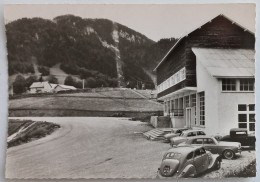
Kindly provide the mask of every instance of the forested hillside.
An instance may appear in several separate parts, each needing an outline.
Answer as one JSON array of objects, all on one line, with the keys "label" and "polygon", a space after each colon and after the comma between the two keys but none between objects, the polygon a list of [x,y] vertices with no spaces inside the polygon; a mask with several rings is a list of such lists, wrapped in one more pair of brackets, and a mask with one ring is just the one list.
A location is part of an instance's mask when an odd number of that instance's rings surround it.
[{"label": "forested hillside", "polygon": [[[30,73],[40,77],[39,73],[43,76],[50,76],[50,68],[59,65],[60,69],[66,73],[72,75],[80,80],[85,79],[88,87],[96,87],[106,86],[115,87],[119,86],[128,87],[136,87],[140,82],[145,83],[147,88],[154,88],[154,84],[151,78],[152,70],[164,55],[176,41],[176,39],[163,39],[157,42],[151,40],[145,36],[123,25],[104,19],[85,19],[72,15],[57,16],[52,20],[48,20],[40,18],[31,18],[33,19],[24,18],[11,22],[6,25],[7,44],[8,54],[8,65],[9,75],[24,74]],[[80,86],[81,84],[75,82],[75,86]]]}]

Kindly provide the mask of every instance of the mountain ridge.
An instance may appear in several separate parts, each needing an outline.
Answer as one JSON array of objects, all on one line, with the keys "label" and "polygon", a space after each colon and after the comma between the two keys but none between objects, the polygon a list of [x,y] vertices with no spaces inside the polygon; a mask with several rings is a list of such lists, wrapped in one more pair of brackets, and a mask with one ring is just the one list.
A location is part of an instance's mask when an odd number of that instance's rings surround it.
[{"label": "mountain ridge", "polygon": [[145,83],[147,88],[154,88],[154,81],[152,81],[152,68],[158,61],[152,58],[149,54],[156,54],[155,58],[159,57],[169,49],[176,41],[175,39],[163,42],[155,42],[144,35],[118,23],[105,19],[84,19],[80,17],[72,15],[64,15],[55,17],[52,21],[40,18],[23,18],[6,24],[7,45],[8,53],[8,65],[9,75],[20,74],[35,73],[35,64],[42,67],[48,71],[53,66],[60,64],[60,69],[69,75],[74,75],[80,79],[86,79],[87,82],[91,80],[95,82],[94,87],[106,86],[129,87],[138,87],[138,83]]}]

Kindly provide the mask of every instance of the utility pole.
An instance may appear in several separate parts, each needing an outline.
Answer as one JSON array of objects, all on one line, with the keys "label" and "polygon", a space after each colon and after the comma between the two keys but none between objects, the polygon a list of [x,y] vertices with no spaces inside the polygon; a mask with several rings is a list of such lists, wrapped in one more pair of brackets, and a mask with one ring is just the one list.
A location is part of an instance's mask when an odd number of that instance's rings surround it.
[{"label": "utility pole", "polygon": [[85,79],[83,79],[83,83],[82,87],[84,90],[85,86]]}]

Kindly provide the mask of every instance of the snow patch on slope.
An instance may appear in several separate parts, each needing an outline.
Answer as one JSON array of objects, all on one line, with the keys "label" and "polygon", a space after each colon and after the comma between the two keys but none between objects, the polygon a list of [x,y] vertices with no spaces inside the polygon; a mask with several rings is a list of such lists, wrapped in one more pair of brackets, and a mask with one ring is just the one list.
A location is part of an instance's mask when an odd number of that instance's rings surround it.
[{"label": "snow patch on slope", "polygon": [[85,34],[90,35],[92,33],[93,33],[97,34],[93,28],[89,26],[88,25],[85,29]]}]

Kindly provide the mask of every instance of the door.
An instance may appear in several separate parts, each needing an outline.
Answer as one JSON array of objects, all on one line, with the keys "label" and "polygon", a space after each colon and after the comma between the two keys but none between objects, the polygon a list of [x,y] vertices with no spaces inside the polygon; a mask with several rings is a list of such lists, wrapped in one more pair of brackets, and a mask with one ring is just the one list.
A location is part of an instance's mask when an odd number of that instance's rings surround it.
[{"label": "door", "polygon": [[194,164],[196,168],[197,173],[200,173],[204,171],[208,168],[208,155],[207,155],[205,150],[202,148],[195,150],[194,155]]},{"label": "door", "polygon": [[191,108],[186,108],[186,126],[189,128],[191,128]]}]

